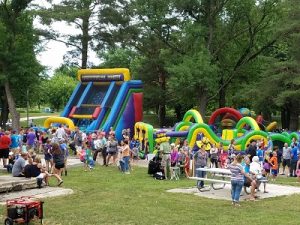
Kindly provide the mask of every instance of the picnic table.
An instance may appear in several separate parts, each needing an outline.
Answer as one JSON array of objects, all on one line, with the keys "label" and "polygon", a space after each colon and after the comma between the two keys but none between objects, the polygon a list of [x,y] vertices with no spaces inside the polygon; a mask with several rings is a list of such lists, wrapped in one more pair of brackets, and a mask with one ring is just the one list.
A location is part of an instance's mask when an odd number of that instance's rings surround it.
[{"label": "picnic table", "polygon": [[[202,168],[195,169],[198,171],[202,171],[206,172],[206,177],[190,177],[190,179],[197,180],[197,188],[202,192],[204,191],[208,191],[212,189],[217,190],[224,189],[226,184],[231,184],[230,177],[231,179],[231,173],[229,169],[217,168],[211,168],[206,167]],[[205,181],[210,183],[210,185],[209,186],[205,188],[201,188],[198,184],[199,183],[198,181]],[[258,179],[259,182],[264,184],[264,193],[266,188],[265,184],[269,181],[264,177],[260,177],[262,178]],[[251,192],[245,187],[244,186],[244,191],[248,194]],[[210,178],[208,178],[208,174],[210,174]]]},{"label": "picnic table", "polygon": [[[202,192],[204,191],[208,191],[212,189],[217,190],[224,189],[225,185],[227,184],[231,184],[230,177],[231,177],[231,173],[229,169],[215,168],[211,168],[205,167],[203,168],[199,168],[195,170],[199,171],[203,171],[206,172],[206,176],[204,177],[190,177],[190,179],[197,180],[197,188]],[[198,181],[201,181],[210,182],[210,185],[206,188],[201,188],[198,183],[200,183]],[[209,177],[208,179],[208,174],[210,175]]]}]

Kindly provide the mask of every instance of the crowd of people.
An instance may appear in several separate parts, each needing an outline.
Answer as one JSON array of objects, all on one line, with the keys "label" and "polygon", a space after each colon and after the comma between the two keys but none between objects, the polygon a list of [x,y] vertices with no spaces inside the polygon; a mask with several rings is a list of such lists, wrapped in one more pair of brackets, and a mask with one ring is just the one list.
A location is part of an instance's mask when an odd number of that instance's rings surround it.
[{"label": "crowd of people", "polygon": [[[14,131],[0,131],[0,159],[2,159],[3,165],[14,177],[36,177],[39,181],[43,180],[47,184],[50,177],[56,177],[58,186],[63,183],[62,175],[67,176],[67,161],[69,154],[69,148],[82,161],[86,172],[93,169],[100,155],[102,159],[101,164],[106,167],[110,165],[117,165],[121,172],[125,174],[130,174],[131,168],[131,163],[135,160],[143,159],[147,157],[149,146],[146,139],[140,143],[132,137],[130,129],[124,129],[122,133],[122,140],[118,141],[112,127],[107,133],[100,130],[95,132],[85,133],[77,128],[72,133],[67,127],[59,126],[58,128],[42,131],[38,129],[32,128],[26,130],[22,129],[18,132]],[[249,145],[243,154],[236,150],[235,142],[233,139],[225,152],[222,142],[215,145],[209,142],[208,138],[202,137],[195,147],[191,148],[186,140],[170,143],[168,138],[161,142],[157,141],[154,152],[160,160],[162,171],[166,179],[171,179],[170,168],[179,167],[182,173],[187,177],[193,176],[204,177],[206,173],[196,169],[206,167],[227,168],[231,170],[232,174],[232,199],[234,205],[239,205],[239,194],[243,186],[251,187],[251,199],[255,199],[255,189],[259,188],[262,179],[269,179],[269,175],[274,182],[279,173],[279,169],[282,164],[282,171],[281,175],[296,177],[300,180],[300,145],[295,138],[289,146],[286,142],[281,150],[271,142],[270,138],[266,144],[264,140],[251,140]],[[200,189],[204,187],[204,181],[199,181],[197,185]],[[44,158],[45,164],[41,163],[40,154]]]},{"label": "crowd of people", "polygon": [[[130,162],[134,160],[140,159],[141,150],[139,141],[130,138],[130,129],[124,129],[122,133],[122,141],[117,141],[113,128],[107,133],[100,131],[85,133],[77,128],[73,132],[61,125],[58,127],[43,131],[35,127],[27,129],[22,129],[18,132],[14,131],[0,131],[0,159],[7,171],[15,177],[35,177],[39,179],[43,173],[43,181],[47,184],[50,176],[56,177],[59,185],[63,184],[62,175],[67,176],[67,160],[69,156],[69,150],[73,151],[74,155],[78,156],[84,165],[85,171],[93,169],[99,154],[102,156],[104,166],[117,165],[122,172],[126,174],[130,174]],[[44,164],[41,163],[41,156],[44,160]]]},{"label": "crowd of people", "polygon": [[[246,150],[242,152],[236,150],[235,142],[233,139],[228,147],[228,151],[225,151],[222,142],[217,145],[210,143],[205,137],[197,143],[197,147],[191,149],[186,140],[177,145],[174,143],[169,144],[168,141],[164,141],[156,147],[161,155],[161,163],[166,180],[172,175],[168,171],[168,167],[171,168],[175,166],[179,166],[186,177],[193,176],[204,178],[207,172],[197,169],[206,167],[225,168],[230,170],[232,174],[231,178],[232,188],[232,199],[233,205],[239,206],[239,197],[243,187],[250,187],[251,194],[249,200],[256,200],[255,190],[259,189],[260,186],[263,182],[264,192],[267,192],[266,187],[266,182],[269,178],[274,182],[279,174],[279,169],[282,165],[282,173],[279,175],[285,175],[291,177],[297,177],[300,183],[300,145],[294,137],[290,146],[286,142],[281,150],[276,145],[275,147],[270,139],[266,143],[264,139],[258,140],[251,140]],[[198,188],[204,188],[204,180],[199,180],[197,184]]]},{"label": "crowd of people", "polygon": [[[61,177],[63,169],[67,173],[65,166],[66,156],[69,154],[64,139],[54,139],[51,141],[45,132],[39,132],[37,129],[31,128],[26,130],[22,129],[17,133],[16,131],[0,131],[0,159],[2,159],[3,167],[15,177],[24,177],[29,178],[33,177],[37,178],[38,185],[40,188],[43,182],[47,185],[49,184],[49,178],[54,176],[57,180],[57,185],[60,186],[63,182]],[[45,164],[42,164],[41,157],[37,153],[44,153]]]}]

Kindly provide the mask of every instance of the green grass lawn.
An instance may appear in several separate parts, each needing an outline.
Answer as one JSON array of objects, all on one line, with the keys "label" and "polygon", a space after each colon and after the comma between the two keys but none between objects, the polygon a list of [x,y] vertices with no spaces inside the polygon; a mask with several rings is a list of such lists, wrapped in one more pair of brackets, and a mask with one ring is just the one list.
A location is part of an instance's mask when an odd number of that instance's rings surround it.
[{"label": "green grass lawn", "polygon": [[[270,224],[274,225],[279,224],[299,224],[300,218],[300,195],[295,195],[287,197],[279,197],[267,199],[255,202],[243,202],[240,208],[233,207],[229,201],[208,199],[188,194],[183,194],[167,193],[166,190],[179,187],[191,187],[195,185],[194,181],[183,179],[176,181],[161,181],[155,180],[146,174],[146,168],[139,168],[135,167],[133,172],[129,175],[125,175],[118,172],[116,167],[108,167],[108,168],[97,166],[93,172],[84,172],[82,167],[78,167],[70,169],[68,176],[64,178],[64,187],[73,189],[75,193],[68,196],[45,199],[45,224],[78,225],[86,224],[90,225],[95,224],[147,224],[151,225],[158,224],[220,224],[225,225]],[[292,182],[299,187],[294,178],[279,178],[278,183]]]}]

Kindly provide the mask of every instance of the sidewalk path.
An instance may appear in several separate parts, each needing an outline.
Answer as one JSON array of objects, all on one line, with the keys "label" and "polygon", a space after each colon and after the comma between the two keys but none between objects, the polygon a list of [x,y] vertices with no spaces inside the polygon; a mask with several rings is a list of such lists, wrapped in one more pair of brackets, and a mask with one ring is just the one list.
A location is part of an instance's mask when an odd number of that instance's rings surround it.
[{"label": "sidewalk path", "polygon": [[[29,120],[37,119],[41,119],[50,117],[54,116],[58,116],[60,115],[52,114],[54,115],[43,116],[39,116],[29,117]],[[27,117],[24,117],[20,118],[20,121],[26,121],[27,119]]]}]

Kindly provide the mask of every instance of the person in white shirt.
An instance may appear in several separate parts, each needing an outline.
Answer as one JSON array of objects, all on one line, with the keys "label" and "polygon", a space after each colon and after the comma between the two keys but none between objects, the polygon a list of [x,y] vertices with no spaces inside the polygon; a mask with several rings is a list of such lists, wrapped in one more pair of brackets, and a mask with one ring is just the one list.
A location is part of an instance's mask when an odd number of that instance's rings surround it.
[{"label": "person in white shirt", "polygon": [[56,131],[55,135],[58,140],[65,139],[66,139],[66,134],[64,129],[65,128],[61,126],[63,125],[59,125],[58,129]]},{"label": "person in white shirt", "polygon": [[98,137],[94,140],[94,145],[95,149],[93,157],[93,160],[96,161],[99,151],[100,152],[102,153],[103,160],[103,164],[105,167],[106,163],[106,159],[107,155],[106,150],[106,140],[104,136],[100,133],[99,135],[98,133]]},{"label": "person in white shirt", "polygon": [[[259,157],[258,156],[254,156],[252,159],[252,162],[250,164],[250,173],[254,175],[256,180],[257,186],[257,188],[258,190],[261,183],[261,180],[264,179],[262,172],[263,171],[261,165],[259,161]],[[267,193],[266,188],[266,182],[264,182],[264,192]]]}]

